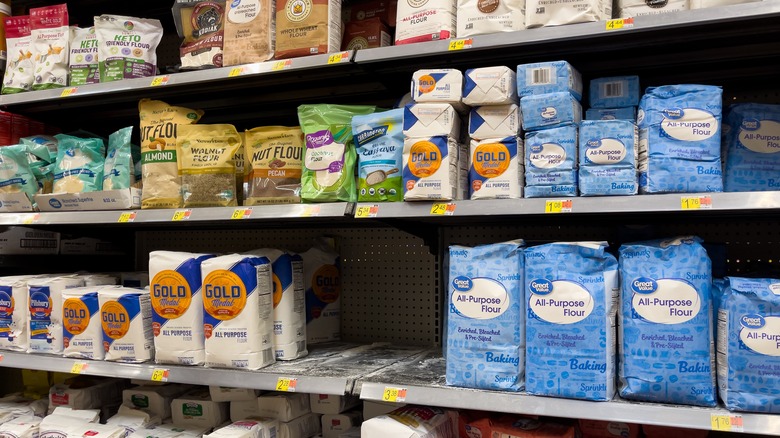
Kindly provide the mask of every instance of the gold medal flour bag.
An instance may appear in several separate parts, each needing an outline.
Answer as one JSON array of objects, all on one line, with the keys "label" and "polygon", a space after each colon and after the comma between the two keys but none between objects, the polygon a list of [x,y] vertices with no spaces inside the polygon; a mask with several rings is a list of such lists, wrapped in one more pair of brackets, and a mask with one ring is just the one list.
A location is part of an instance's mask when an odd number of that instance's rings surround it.
[{"label": "gold medal flour bag", "polygon": [[181,184],[178,171],[177,150],[177,130],[180,125],[188,125],[196,123],[203,116],[203,111],[171,106],[164,102],[154,100],[144,99],[139,102],[141,134],[141,151],[143,192],[142,197],[142,209],[159,208],[179,208],[182,204]]}]

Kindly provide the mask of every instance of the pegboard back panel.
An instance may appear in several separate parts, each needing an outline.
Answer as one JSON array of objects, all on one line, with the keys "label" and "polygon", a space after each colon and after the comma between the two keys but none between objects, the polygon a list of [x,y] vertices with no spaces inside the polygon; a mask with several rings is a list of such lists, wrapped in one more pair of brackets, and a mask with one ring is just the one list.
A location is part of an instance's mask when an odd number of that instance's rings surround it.
[{"label": "pegboard back panel", "polygon": [[326,229],[223,230],[141,231],[137,237],[137,269],[148,269],[148,253],[154,250],[227,253],[244,251],[263,247],[282,248],[297,252],[303,252],[312,246],[312,240],[323,235],[336,238],[342,260],[341,330],[343,340],[358,342],[394,342],[399,344],[429,346],[440,345],[440,318],[439,269],[436,258],[420,238],[393,228],[330,228]]}]

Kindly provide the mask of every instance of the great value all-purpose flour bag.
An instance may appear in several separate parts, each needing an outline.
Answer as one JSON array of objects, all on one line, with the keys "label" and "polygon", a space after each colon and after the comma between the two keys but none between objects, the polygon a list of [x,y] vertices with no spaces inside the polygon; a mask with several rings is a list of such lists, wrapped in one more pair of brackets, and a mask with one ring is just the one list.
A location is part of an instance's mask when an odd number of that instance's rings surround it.
[{"label": "great value all-purpose flour bag", "polygon": [[712,263],[699,239],[694,237],[681,238],[625,244],[620,247],[619,256],[622,296],[619,317],[620,358],[619,374],[620,396],[632,400],[705,406],[715,406],[717,401],[715,382],[712,301],[710,291],[712,280]]},{"label": "great value all-purpose flour bag", "polygon": [[531,394],[603,401],[611,400],[615,393],[616,317],[619,289],[617,259],[606,251],[606,242],[562,242],[528,248],[525,252],[525,283],[527,298],[526,348],[526,391]]},{"label": "great value all-purpose flour bag", "polygon": [[457,25],[456,13],[457,9],[457,0],[402,0],[398,2],[395,39],[395,45],[432,41],[454,38]]},{"label": "great value all-purpose flour bag", "polygon": [[503,139],[471,140],[469,160],[469,187],[470,199],[516,199],[522,197],[524,168],[523,163],[524,152],[522,139],[515,137],[508,137]]},{"label": "great value all-purpose flour bag", "polygon": [[28,282],[29,302],[29,340],[28,353],[40,353],[61,354],[63,349],[62,300],[62,291],[68,288],[85,286],[83,279],[74,275],[32,279]]},{"label": "great value all-purpose flour bag", "polygon": [[451,246],[449,250],[450,264],[447,305],[448,311],[446,357],[446,381],[448,385],[485,389],[519,391],[524,387],[525,321],[523,297],[523,275],[524,269],[523,240],[474,247]]},{"label": "great value all-purpose flour bag", "polygon": [[339,255],[325,239],[319,239],[316,245],[302,254],[305,292],[307,344],[313,344],[340,340],[340,300],[342,289],[341,280],[340,259]]},{"label": "great value all-purpose flour bag", "polygon": [[28,333],[29,327],[28,322],[29,314],[27,282],[33,278],[26,276],[0,277],[0,349],[26,352],[28,348]]},{"label": "great value all-purpose flour bag", "polygon": [[149,291],[118,287],[101,287],[98,292],[100,307],[103,335],[103,346],[105,350],[105,360],[132,363],[139,363],[152,360],[155,356],[152,329],[152,314]]},{"label": "great value all-purpose flour bag", "polygon": [[366,115],[353,116],[352,121],[352,133],[357,148],[358,168],[358,201],[364,202],[377,201],[403,201],[402,174],[404,109],[399,108],[393,110]]},{"label": "great value all-purpose flour bag", "polygon": [[582,98],[583,86],[581,75],[572,65],[565,61],[554,61],[548,62],[525,64],[518,65],[516,78],[517,82],[517,93],[519,97],[559,92],[569,92],[578,100]]},{"label": "great value all-purpose flour bag", "polygon": [[201,263],[213,255],[163,251],[150,252],[149,269],[154,341],[156,354],[154,359],[158,363],[169,363],[189,365],[199,365],[205,362],[205,341],[203,327],[203,296],[201,292],[202,281],[201,272]]},{"label": "great value all-purpose flour bag", "polygon": [[274,362],[273,336],[273,284],[270,260],[264,257],[247,256],[232,254],[204,260],[201,265],[203,302],[204,310],[203,319],[205,338],[205,366],[214,367],[253,369],[259,369]]},{"label": "great value all-purpose flour bag", "polygon": [[[565,125],[565,126],[526,133],[525,142],[525,172],[526,188],[537,186],[542,187],[558,187],[572,188],[571,193],[576,196],[578,156],[578,131],[576,125]],[[569,191],[561,189],[561,195]]]},{"label": "great value all-purpose flour bag", "polygon": [[780,186],[780,105],[754,104],[739,104],[731,107],[727,118],[730,131],[725,137],[727,152],[725,180],[725,191],[765,191],[778,190]]},{"label": "great value all-purpose flour bag", "polygon": [[640,98],[640,85],[638,76],[620,76],[618,77],[609,77],[599,78],[591,80],[589,85],[590,93],[589,100],[591,108],[616,108],[638,106]]},{"label": "great value all-purpose flour bag", "polygon": [[103,340],[100,309],[97,288],[92,287],[66,289],[62,292],[63,306],[64,345],[63,356],[68,357],[102,360],[104,356]]},{"label": "great value all-purpose flour bag", "polygon": [[584,121],[580,124],[579,137],[579,187],[581,195],[586,196],[615,195],[633,195],[638,193],[637,159],[638,155],[638,131],[633,122],[622,120],[598,120],[596,121]]},{"label": "great value all-purpose flour bag", "polygon": [[718,380],[720,396],[727,408],[732,411],[747,411],[767,413],[780,413],[780,332],[780,279],[754,279],[729,277],[727,288],[721,302],[718,319]]}]

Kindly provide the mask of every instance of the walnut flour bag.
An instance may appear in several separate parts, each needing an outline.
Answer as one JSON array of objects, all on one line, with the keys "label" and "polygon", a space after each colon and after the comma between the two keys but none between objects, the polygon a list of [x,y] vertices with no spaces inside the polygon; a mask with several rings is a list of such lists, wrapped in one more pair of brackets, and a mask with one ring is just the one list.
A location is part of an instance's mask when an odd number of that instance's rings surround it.
[{"label": "walnut flour bag", "polygon": [[290,58],[338,51],[341,43],[341,0],[276,0],[276,59]]},{"label": "walnut flour bag", "polygon": [[236,187],[236,168],[234,160],[235,155],[242,145],[240,137],[235,127],[228,124],[213,124],[211,125],[180,125],[178,131],[177,140],[179,151],[179,169],[181,176],[183,201],[185,207],[206,207],[237,206]]},{"label": "walnut flour bag", "polygon": [[304,147],[303,134],[299,127],[268,126],[253,129],[246,132],[246,142],[244,148],[248,167],[247,176],[248,185],[247,194],[244,205],[295,203],[300,202],[303,151]]},{"label": "walnut flour bag", "polygon": [[274,27],[275,19],[274,0],[232,0],[227,3],[226,19],[224,26],[224,42],[223,65],[228,66],[266,61],[272,58],[275,50],[275,34]]},{"label": "walnut flour bag", "polygon": [[142,209],[161,208],[177,208],[182,206],[181,184],[178,171],[177,156],[177,127],[196,123],[203,116],[203,111],[171,106],[164,102],[155,100],[142,99],[139,104],[141,135],[141,153],[143,191],[142,196]]}]

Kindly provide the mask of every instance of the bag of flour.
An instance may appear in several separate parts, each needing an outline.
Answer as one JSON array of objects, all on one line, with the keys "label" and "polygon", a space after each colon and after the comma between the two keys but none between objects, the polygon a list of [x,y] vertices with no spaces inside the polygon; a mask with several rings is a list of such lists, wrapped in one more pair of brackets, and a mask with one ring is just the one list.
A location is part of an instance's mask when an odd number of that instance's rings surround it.
[{"label": "bag of flour", "polygon": [[2,423],[0,426],[0,437],[5,438],[37,438],[39,435],[39,425],[42,419],[37,417],[25,417]]},{"label": "bag of flour", "polygon": [[174,21],[179,37],[184,38],[180,48],[181,67],[183,70],[222,67],[225,13],[225,0],[176,0],[173,6]]},{"label": "bag of flour", "polygon": [[31,89],[36,90],[64,87],[68,85],[68,65],[70,36],[68,11],[66,3],[54,6],[50,6],[30,9],[30,25],[33,51],[34,71],[34,81]]},{"label": "bag of flour", "polygon": [[113,133],[109,136],[108,150],[104,165],[103,190],[111,190],[126,189],[135,183],[135,178],[134,167],[131,148],[131,138],[134,127],[125,127]]},{"label": "bag of flour", "polygon": [[132,363],[139,363],[149,361],[155,357],[152,335],[151,306],[149,292],[141,290],[116,286],[118,287],[104,287],[98,290],[98,296],[100,304],[103,335],[103,343],[105,350],[105,360]]},{"label": "bag of flour", "polygon": [[29,16],[17,16],[13,17],[8,17],[4,19],[8,54],[7,64],[3,79],[2,90],[2,94],[10,94],[28,91],[31,89],[34,77],[34,69],[32,57],[32,41]]},{"label": "bag of flour", "polygon": [[215,430],[211,433],[203,436],[205,438],[273,438],[280,436],[278,431],[279,425],[279,421],[268,419],[248,419],[246,420],[238,421],[224,427]]},{"label": "bag of flour", "polygon": [[225,16],[224,33],[223,65],[228,66],[253,63],[266,61],[272,58],[275,50],[275,0],[233,0],[227,2],[227,8]]},{"label": "bag of flour", "polygon": [[301,181],[303,162],[303,133],[299,127],[268,126],[247,130],[245,135],[244,150],[247,169],[246,173],[247,187],[246,199],[243,205],[294,203],[300,203]]},{"label": "bag of flour", "polygon": [[70,56],[69,60],[70,86],[76,86],[96,83],[100,83],[100,78],[98,64],[98,41],[94,26],[83,28],[72,26],[70,29]]},{"label": "bag of flour", "polygon": [[100,82],[109,82],[118,80],[154,76],[157,71],[157,63],[156,50],[163,34],[163,29],[159,20],[130,17],[115,15],[101,15],[94,18],[95,31],[98,37]]},{"label": "bag of flour", "polygon": [[458,0],[457,15],[457,38],[462,38],[477,35],[504,32],[511,32],[525,29],[525,0]]},{"label": "bag of flour", "polygon": [[63,355],[67,357],[102,360],[104,356],[100,308],[98,298],[98,288],[91,287],[65,289],[62,293],[63,305],[64,346]]},{"label": "bag of flour", "polygon": [[307,337],[307,344],[313,344],[340,340],[340,296],[342,291],[339,255],[325,239],[318,239],[315,246],[302,254],[305,292]]},{"label": "bag of flour", "polygon": [[277,0],[275,4],[276,14],[275,24],[276,44],[276,59],[292,58],[296,57],[335,52],[340,49],[341,39],[341,0]]},{"label": "bag of flour", "polygon": [[441,40],[454,38],[457,25],[456,13],[457,9],[457,0],[399,0],[397,8],[397,17],[395,39],[395,45]]},{"label": "bag of flour", "polygon": [[0,349],[26,352],[28,348],[28,320],[29,314],[27,282],[33,278],[29,276],[18,276],[14,277],[0,277]]},{"label": "bag of flour", "polygon": [[361,428],[361,438],[369,438],[399,437],[418,438],[448,438],[456,435],[448,412],[439,408],[406,406],[395,410],[388,414],[379,416],[364,422]]},{"label": "bag of flour", "polygon": [[28,282],[29,302],[30,343],[28,349],[28,353],[38,353],[61,354],[63,349],[62,300],[62,291],[68,288],[85,286],[83,280],[73,275],[56,277],[38,278]]},{"label": "bag of flour", "polygon": [[13,145],[9,146],[0,147],[0,194],[5,193],[25,193],[31,201],[36,193],[38,188],[34,174],[29,165],[26,152],[27,148],[25,145]]},{"label": "bag of flour", "polygon": [[398,109],[366,115],[353,116],[352,121],[352,133],[356,146],[358,161],[358,200],[362,202],[381,201],[403,201],[402,179],[404,134],[403,133],[404,109]]},{"label": "bag of flour", "polygon": [[103,190],[103,181],[105,158],[105,147],[101,138],[82,138],[61,134],[56,136],[59,143],[54,178],[53,193],[83,193]]}]

